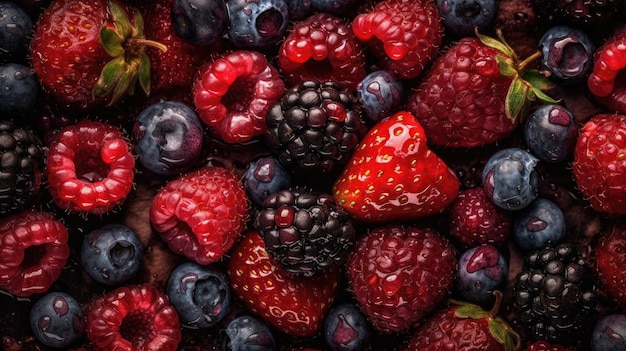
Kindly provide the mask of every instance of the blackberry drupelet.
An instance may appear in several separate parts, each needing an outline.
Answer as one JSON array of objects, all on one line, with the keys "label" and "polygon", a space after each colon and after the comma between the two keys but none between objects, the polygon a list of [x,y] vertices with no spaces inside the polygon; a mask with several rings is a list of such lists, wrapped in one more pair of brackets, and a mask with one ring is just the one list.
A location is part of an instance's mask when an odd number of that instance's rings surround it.
[{"label": "blackberry drupelet", "polygon": [[307,188],[296,187],[289,190],[282,190],[268,196],[265,200],[262,207],[256,214],[254,220],[254,225],[264,239],[268,253],[290,273],[307,276],[311,276],[316,272],[344,262],[356,239],[356,230],[354,222],[344,210],[336,204],[335,198],[327,194],[319,194]]},{"label": "blackberry drupelet", "polygon": [[[516,277],[513,295],[514,305],[520,316],[521,321],[534,339],[567,344],[580,340],[584,340],[594,322],[597,297],[593,272],[591,268],[585,259],[571,243],[563,243],[555,247],[541,249],[529,253],[525,258],[523,267]],[[572,338],[573,334],[581,337]]]},{"label": "blackberry drupelet", "polygon": [[0,215],[17,212],[32,205],[39,192],[42,180],[42,174],[44,167],[44,159],[41,140],[32,131],[24,127],[19,127],[11,121],[4,120],[0,122]]},{"label": "blackberry drupelet", "polygon": [[360,141],[366,133],[367,128],[362,117],[361,106],[357,101],[356,97],[346,90],[342,90],[339,85],[331,81],[323,82],[308,80],[294,87],[285,93],[281,99],[271,107],[266,119],[267,124],[266,141],[277,157],[285,166],[293,170],[320,170],[325,173],[341,169],[347,162]]}]

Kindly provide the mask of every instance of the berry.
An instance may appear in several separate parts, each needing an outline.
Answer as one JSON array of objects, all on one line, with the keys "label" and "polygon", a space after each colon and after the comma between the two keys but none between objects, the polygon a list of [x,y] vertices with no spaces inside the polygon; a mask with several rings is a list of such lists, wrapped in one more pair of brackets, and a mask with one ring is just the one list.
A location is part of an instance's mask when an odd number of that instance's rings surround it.
[{"label": "berry", "polygon": [[228,11],[224,0],[211,0],[199,2],[188,0],[174,0],[172,4],[172,25],[177,34],[186,41],[196,45],[209,45],[214,43],[222,36],[226,34],[229,23]]},{"label": "berry", "polygon": [[313,11],[312,4],[311,0],[285,0],[288,7],[289,13],[289,17],[290,21],[300,21],[306,18],[311,15],[312,15]]},{"label": "berry", "polygon": [[622,314],[608,314],[598,320],[594,327],[592,334],[591,347],[591,351],[618,351],[626,348],[626,315]]},{"label": "berry", "polygon": [[536,167],[538,159],[528,152],[522,149],[516,148],[505,148],[492,155],[485,166],[482,175],[483,187],[489,199],[497,206],[507,210],[519,210],[526,207],[538,196],[539,178],[539,174]]},{"label": "berry", "polygon": [[92,300],[86,314],[86,330],[88,339],[96,350],[134,350],[143,351],[152,350],[175,351],[182,338],[179,319],[176,311],[170,304],[166,295],[150,284],[130,285],[118,288]]},{"label": "berry", "polygon": [[349,256],[347,264],[347,273],[351,288],[362,310],[377,331],[388,333],[404,331],[436,308],[451,292],[457,268],[457,263],[454,250],[448,241],[431,229],[422,229],[415,227],[406,227],[398,225],[386,225],[370,230],[367,235],[359,237],[354,249]]},{"label": "berry", "polygon": [[544,340],[538,340],[540,341],[535,341],[528,345],[528,346],[525,351],[577,351],[573,349],[559,344],[550,343]]},{"label": "berry", "polygon": [[49,213],[27,210],[0,219],[0,288],[14,295],[21,297],[27,297],[31,295],[46,292],[50,287],[60,276],[70,254],[70,249],[68,243],[69,235],[66,227]]},{"label": "berry", "polygon": [[494,21],[498,10],[498,2],[494,0],[437,0],[436,2],[440,13],[442,16],[443,25],[446,31],[458,37],[474,36],[475,30],[483,32],[490,28]]},{"label": "berry", "polygon": [[284,0],[260,0],[251,2],[244,0],[230,0],[226,2],[228,10],[230,26],[228,28],[228,37],[230,41],[240,48],[255,50],[269,49],[281,39],[288,26],[289,19],[289,10],[287,4]]},{"label": "berry", "polygon": [[82,211],[97,214],[107,213],[122,203],[132,189],[135,173],[135,159],[130,145],[117,127],[103,122],[84,120],[67,127],[60,131],[50,146],[47,157],[47,164],[46,173],[49,185],[49,191],[58,207],[76,212]]},{"label": "berry", "polygon": [[166,291],[169,301],[178,313],[182,324],[187,327],[204,329],[212,327],[224,319],[230,311],[232,300],[230,287],[225,273],[213,266],[202,266],[192,262],[184,262],[176,267],[170,274],[167,283]]},{"label": "berry", "polygon": [[547,162],[562,162],[568,160],[573,154],[577,139],[579,129],[573,114],[566,108],[560,105],[550,104],[544,104],[533,111],[526,119],[523,126],[523,134],[524,140],[531,153],[538,158]]},{"label": "berry", "polygon": [[33,34],[33,20],[24,7],[12,1],[0,1],[0,46],[3,50],[0,50],[0,63],[25,63],[28,52],[28,46]]},{"label": "berry", "polygon": [[83,312],[80,305],[76,299],[66,293],[60,292],[50,292],[38,298],[31,308],[30,315],[30,322],[33,333],[38,340],[44,345],[55,348],[66,348],[79,340],[82,336],[85,330],[85,324]]},{"label": "berry", "polygon": [[192,168],[202,153],[204,133],[202,122],[194,110],[182,102],[174,101],[160,101],[147,107],[136,117],[133,129],[134,151],[140,164],[145,168],[158,175],[173,175],[183,173]]},{"label": "berry", "polygon": [[508,262],[500,251],[492,245],[488,244],[484,244],[469,249],[462,253],[459,259],[459,268],[457,272],[454,289],[457,295],[468,302],[483,306],[494,303],[493,291],[503,288],[507,281],[508,273]]},{"label": "berry", "polygon": [[119,224],[107,224],[88,233],[82,243],[81,250],[81,261],[85,270],[93,279],[102,284],[112,286],[120,285],[128,281],[137,275],[142,263],[144,248],[139,238],[135,232],[127,226]]},{"label": "berry", "polygon": [[278,160],[271,156],[263,157],[251,162],[243,177],[243,183],[247,193],[252,201],[257,205],[261,205],[267,196],[278,191],[288,189],[292,183],[291,175],[283,165]]},{"label": "berry", "polygon": [[276,349],[276,343],[271,330],[261,321],[254,317],[245,315],[233,319],[227,326],[225,330],[225,336],[222,343],[223,350],[236,351],[272,351]]},{"label": "berry", "polygon": [[564,84],[577,83],[585,80],[593,68],[593,56],[595,47],[590,37],[580,28],[563,25],[558,25],[549,28],[539,40],[539,48],[542,54],[540,65],[542,73],[556,82]]},{"label": "berry", "polygon": [[626,68],[626,47],[625,43],[626,37],[626,29],[617,30],[612,37],[608,38],[595,52],[593,58],[593,68],[587,80],[587,86],[590,92],[595,96],[597,101],[612,111],[626,113],[626,89],[622,81],[620,72]]},{"label": "berry", "polygon": [[515,214],[513,222],[512,237],[518,246],[525,251],[534,251],[549,246],[555,246],[561,243],[566,238],[566,226],[565,217],[562,210],[553,202],[544,198],[537,198],[531,204]]},{"label": "berry", "polygon": [[151,203],[149,211],[150,221],[153,227],[161,236],[173,252],[184,255],[191,260],[204,265],[215,262],[221,258],[223,254],[231,248],[244,228],[248,217],[248,204],[244,189],[238,178],[229,170],[215,166],[207,166],[198,170],[186,173],[175,179],[171,180],[156,194]]},{"label": "berry", "polygon": [[223,55],[208,63],[199,70],[193,88],[193,100],[198,113],[203,122],[207,124],[214,135],[228,143],[237,143],[244,142],[264,133],[266,129],[266,116],[271,105],[278,101],[284,91],[284,84],[277,71],[260,52],[252,51],[244,51],[240,50]]},{"label": "berry", "polygon": [[359,100],[362,105],[363,113],[369,121],[376,122],[390,116],[398,110],[404,98],[404,90],[402,81],[396,78],[389,72],[383,70],[379,70],[370,73],[364,77],[362,81],[357,86],[357,91]]},{"label": "berry", "polygon": [[0,66],[0,112],[10,115],[21,115],[33,110],[39,97],[39,85],[37,80],[31,72],[29,67],[19,64],[10,63]]},{"label": "berry", "polygon": [[324,326],[324,339],[327,345],[334,351],[354,351],[367,350],[372,334],[371,327],[366,317],[356,304],[348,302],[343,302],[333,307],[329,312],[325,319]]},{"label": "berry", "polygon": [[626,272],[623,268],[626,264],[626,227],[620,223],[615,223],[608,226],[603,232],[594,248],[595,256],[595,268],[598,275],[599,281],[606,290],[609,296],[617,302],[621,307],[626,307],[626,294],[624,288],[626,285]]}]

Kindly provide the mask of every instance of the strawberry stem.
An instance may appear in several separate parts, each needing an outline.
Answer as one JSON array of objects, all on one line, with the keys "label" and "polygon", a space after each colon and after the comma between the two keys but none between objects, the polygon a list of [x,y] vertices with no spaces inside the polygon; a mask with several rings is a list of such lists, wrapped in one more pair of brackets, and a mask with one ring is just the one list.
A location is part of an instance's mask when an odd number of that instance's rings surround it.
[{"label": "strawberry stem", "polygon": [[126,40],[125,45],[129,48],[133,48],[150,47],[155,48],[162,51],[162,52],[166,52],[169,48],[165,45],[156,41],[151,40],[143,38],[132,38]]},{"label": "strawberry stem", "polygon": [[495,290],[491,293],[495,296],[495,300],[494,304],[488,313],[492,318],[495,318],[500,308],[503,296],[503,295],[499,290]]}]

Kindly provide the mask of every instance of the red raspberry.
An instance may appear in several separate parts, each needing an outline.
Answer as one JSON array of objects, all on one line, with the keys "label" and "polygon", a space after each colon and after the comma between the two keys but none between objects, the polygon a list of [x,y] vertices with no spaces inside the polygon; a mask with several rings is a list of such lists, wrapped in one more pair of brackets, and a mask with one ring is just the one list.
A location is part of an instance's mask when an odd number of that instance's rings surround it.
[{"label": "red raspberry", "polygon": [[245,191],[241,183],[233,173],[224,168],[216,167],[206,167],[183,175],[179,178],[168,182],[165,187],[159,191],[152,201],[150,209],[150,220],[154,228],[168,244],[175,253],[184,255],[188,258],[200,264],[209,264],[221,258],[224,253],[230,249],[245,226],[248,216],[248,202]]},{"label": "red raspberry", "polygon": [[56,135],[56,139],[51,143],[47,158],[47,166],[46,173],[49,184],[49,190],[57,206],[72,211],[78,212],[83,211],[95,214],[104,214],[122,203],[133,187],[135,171],[135,159],[131,151],[131,147],[117,127],[101,122],[84,120],[65,128]]},{"label": "red raspberry", "polygon": [[277,69],[272,66],[262,54],[257,52],[241,50],[224,55],[205,65],[201,68],[193,87],[193,100],[200,117],[211,129],[216,136],[228,143],[235,143],[244,142],[264,133],[266,129],[265,117],[269,109],[282,95],[285,89],[284,83],[280,77]]},{"label": "red raspberry", "polygon": [[338,18],[325,13],[321,13],[311,16],[295,25],[281,45],[278,56],[278,64],[289,86],[294,86],[307,80],[328,81],[334,81],[347,90],[355,90],[357,85],[366,76],[365,65],[365,57],[362,51],[361,45],[350,29],[348,25]]},{"label": "red raspberry", "polygon": [[626,267],[626,224],[618,222],[609,226],[602,234],[598,243],[595,248],[595,252],[596,268],[600,281],[610,296],[618,302],[622,307],[626,308],[626,291],[624,287],[626,286],[626,270],[623,268]]},{"label": "red raspberry", "polygon": [[87,324],[86,334],[95,350],[117,350],[132,351],[155,350],[163,351],[176,350],[182,338],[179,318],[176,311],[170,304],[167,296],[150,284],[124,286],[92,300],[86,316]]},{"label": "red raspberry", "polygon": [[70,249],[68,245],[68,232],[65,226],[50,214],[43,212],[38,212],[28,210],[3,218],[0,222],[0,288],[18,296],[26,297],[30,295],[47,291],[58,278],[70,255]]},{"label": "red raspberry", "polygon": [[623,113],[626,113],[626,86],[622,81],[620,72],[626,70],[626,28],[616,32],[614,36],[605,41],[603,45],[596,50],[594,57],[594,64],[592,72],[588,78],[587,84],[590,91],[595,96],[597,100],[611,110]]},{"label": "red raspberry", "polygon": [[378,3],[370,12],[358,15],[352,22],[352,29],[357,38],[369,46],[371,53],[379,59],[382,67],[404,79],[411,79],[417,77],[428,63],[435,57],[442,40],[443,28],[441,21],[441,17],[434,1],[426,0],[387,0]]},{"label": "red raspberry", "polygon": [[546,341],[542,340],[538,341],[536,341],[529,345],[526,349],[526,351],[575,351],[573,348],[567,347],[557,344],[550,343]]}]

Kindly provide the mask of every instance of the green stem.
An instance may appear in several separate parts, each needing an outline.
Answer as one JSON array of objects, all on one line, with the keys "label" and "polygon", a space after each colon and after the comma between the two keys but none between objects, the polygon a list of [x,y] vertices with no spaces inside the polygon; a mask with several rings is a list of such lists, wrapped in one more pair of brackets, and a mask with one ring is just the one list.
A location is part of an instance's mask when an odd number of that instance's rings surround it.
[{"label": "green stem", "polygon": [[125,44],[129,47],[133,48],[140,47],[150,47],[155,48],[164,52],[168,51],[168,47],[165,45],[156,41],[146,39],[142,38],[132,38],[127,40]]},{"label": "green stem", "polygon": [[533,54],[526,58],[518,64],[518,72],[523,72],[528,65],[534,61],[542,56],[542,55],[541,51],[537,51],[533,53]]}]

